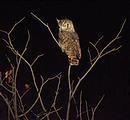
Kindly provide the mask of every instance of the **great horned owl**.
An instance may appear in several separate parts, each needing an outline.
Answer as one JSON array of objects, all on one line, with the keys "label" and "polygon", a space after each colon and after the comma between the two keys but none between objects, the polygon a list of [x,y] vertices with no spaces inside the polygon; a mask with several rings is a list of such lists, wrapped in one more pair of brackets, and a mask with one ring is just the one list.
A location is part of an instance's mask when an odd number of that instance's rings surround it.
[{"label": "great horned owl", "polygon": [[60,46],[62,50],[63,53],[64,51],[67,55],[69,60],[70,65],[75,65],[75,66],[79,65],[79,59],[81,59],[81,50],[79,40],[78,34],[75,31],[74,26],[72,21],[68,19],[64,19],[60,20],[57,19],[57,20],[59,27],[59,39],[58,41]]}]

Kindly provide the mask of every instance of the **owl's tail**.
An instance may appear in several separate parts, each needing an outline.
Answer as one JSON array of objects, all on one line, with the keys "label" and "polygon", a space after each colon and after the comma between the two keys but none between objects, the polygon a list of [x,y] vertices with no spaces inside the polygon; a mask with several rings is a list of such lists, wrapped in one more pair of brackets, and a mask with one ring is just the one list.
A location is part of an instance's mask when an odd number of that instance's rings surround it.
[{"label": "owl's tail", "polygon": [[71,58],[73,57],[69,58],[69,64],[72,66],[78,66],[79,64],[79,60],[76,58]]}]

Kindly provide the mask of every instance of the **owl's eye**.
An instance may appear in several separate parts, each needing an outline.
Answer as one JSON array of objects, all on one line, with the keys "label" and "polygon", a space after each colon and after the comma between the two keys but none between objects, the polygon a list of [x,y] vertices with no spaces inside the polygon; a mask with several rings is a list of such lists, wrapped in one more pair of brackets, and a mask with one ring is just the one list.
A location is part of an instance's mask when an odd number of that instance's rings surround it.
[{"label": "owl's eye", "polygon": [[70,24],[66,23],[62,25],[65,27],[63,28],[68,28],[70,26],[68,25]]}]

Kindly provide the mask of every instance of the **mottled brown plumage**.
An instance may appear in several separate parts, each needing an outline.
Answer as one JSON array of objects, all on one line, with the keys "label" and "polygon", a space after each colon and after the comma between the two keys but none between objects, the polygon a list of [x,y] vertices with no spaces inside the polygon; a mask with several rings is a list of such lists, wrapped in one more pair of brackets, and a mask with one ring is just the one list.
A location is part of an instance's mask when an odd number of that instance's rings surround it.
[{"label": "mottled brown plumage", "polygon": [[71,20],[67,19],[59,20],[57,18],[57,20],[59,27],[59,41],[58,41],[60,46],[62,50],[63,53],[64,51],[67,55],[69,60],[70,65],[79,65],[79,59],[81,59],[81,50],[79,40],[78,34],[76,33],[74,28],[73,23]]}]

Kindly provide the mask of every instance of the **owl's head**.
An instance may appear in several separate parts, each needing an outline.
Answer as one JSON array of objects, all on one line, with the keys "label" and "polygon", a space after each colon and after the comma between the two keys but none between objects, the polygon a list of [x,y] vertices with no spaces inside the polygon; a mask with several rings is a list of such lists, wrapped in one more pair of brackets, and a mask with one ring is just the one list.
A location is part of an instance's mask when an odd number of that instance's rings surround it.
[{"label": "owl's head", "polygon": [[62,31],[75,32],[74,28],[73,23],[71,20],[67,19],[61,19],[63,20],[56,19],[59,26],[59,30]]}]

